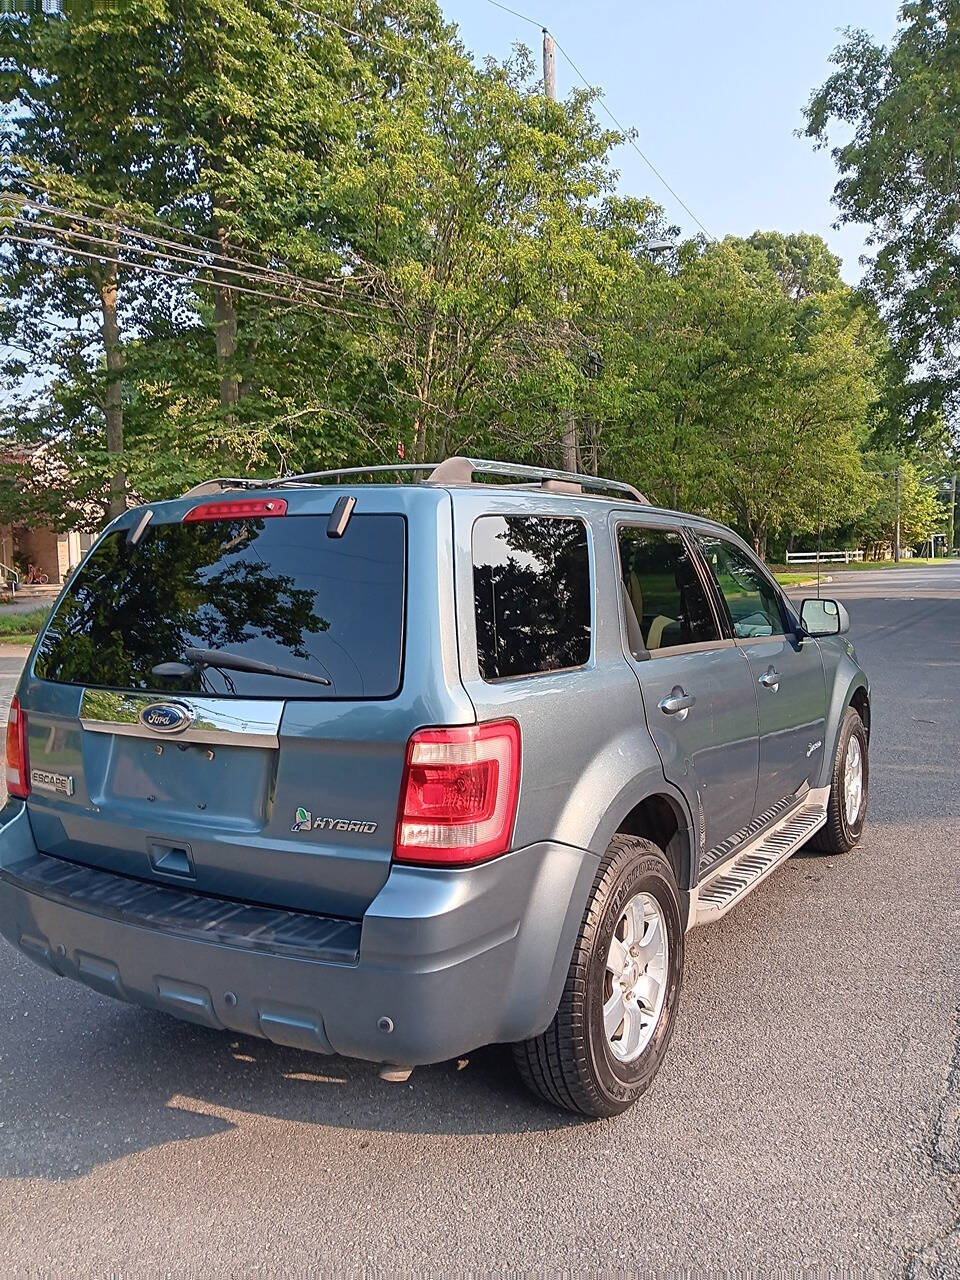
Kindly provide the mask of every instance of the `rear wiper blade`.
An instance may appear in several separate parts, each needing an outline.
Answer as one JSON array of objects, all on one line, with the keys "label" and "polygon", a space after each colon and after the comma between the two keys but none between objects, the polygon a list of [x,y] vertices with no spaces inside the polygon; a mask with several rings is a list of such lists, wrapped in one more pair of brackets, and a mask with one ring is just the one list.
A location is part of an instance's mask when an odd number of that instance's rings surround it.
[{"label": "rear wiper blade", "polygon": [[[326,686],[331,686],[331,681],[325,677],[307,672],[290,669],[221,650],[193,647],[184,649],[184,660],[192,666],[205,666],[268,675],[317,683]],[[164,671],[154,668],[154,674],[179,674],[171,670]],[[162,667],[172,668],[175,664],[158,664]]]}]

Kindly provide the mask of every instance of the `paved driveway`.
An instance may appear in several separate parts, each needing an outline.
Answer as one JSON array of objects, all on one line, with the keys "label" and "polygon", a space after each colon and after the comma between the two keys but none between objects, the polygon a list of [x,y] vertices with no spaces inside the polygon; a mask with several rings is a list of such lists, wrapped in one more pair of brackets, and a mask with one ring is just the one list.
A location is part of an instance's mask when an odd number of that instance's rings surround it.
[{"label": "paved driveway", "polygon": [[861,850],[847,858],[797,857],[717,926],[691,934],[681,1015],[668,1062],[657,1083],[632,1113],[614,1122],[578,1123],[534,1102],[516,1085],[507,1052],[497,1047],[414,1074],[405,1085],[381,1084],[372,1065],[313,1056],[200,1029],[109,1000],[41,972],[0,943],[0,1268],[18,1271],[225,1273],[264,1270],[491,1267],[653,1269],[836,1267],[853,1274],[956,1276],[960,1267],[958,994],[960,569],[951,568],[838,576],[831,589],[848,602],[856,641],[876,686],[871,824]]}]

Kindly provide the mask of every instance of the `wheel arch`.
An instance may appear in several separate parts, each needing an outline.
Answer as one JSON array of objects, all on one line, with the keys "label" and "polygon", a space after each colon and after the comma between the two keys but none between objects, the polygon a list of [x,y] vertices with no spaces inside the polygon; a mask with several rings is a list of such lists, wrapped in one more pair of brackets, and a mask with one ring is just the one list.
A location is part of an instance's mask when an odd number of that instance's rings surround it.
[{"label": "wheel arch", "polygon": [[863,721],[869,742],[872,717],[872,710],[869,687],[865,675],[858,669],[848,679],[835,681],[827,712],[824,750],[818,785],[830,786],[834,760],[840,732],[846,712],[852,707]]},{"label": "wheel arch", "polygon": [[649,840],[662,850],[675,873],[680,891],[687,892],[695,881],[696,849],[691,818],[682,796],[661,777],[658,785],[653,779],[645,779],[646,785],[621,794],[610,807],[598,831],[594,847],[605,849],[616,834],[624,834]]},{"label": "wheel arch", "polygon": [[848,706],[854,707],[861,719],[869,743],[871,727],[871,708],[869,692],[865,685],[858,685],[851,694]]}]

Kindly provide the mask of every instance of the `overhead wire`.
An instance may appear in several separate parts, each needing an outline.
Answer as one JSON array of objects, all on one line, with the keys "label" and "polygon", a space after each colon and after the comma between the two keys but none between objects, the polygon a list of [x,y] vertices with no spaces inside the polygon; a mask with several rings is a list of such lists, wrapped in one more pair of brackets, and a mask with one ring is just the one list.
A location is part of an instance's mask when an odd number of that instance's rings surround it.
[{"label": "overhead wire", "polygon": [[[435,65],[426,59],[420,58],[401,47],[389,44],[370,33],[361,32],[337,22],[326,15],[300,5],[296,0],[282,0],[293,10],[300,14],[314,18],[322,24],[336,29],[343,33],[376,45],[389,53],[400,56],[410,62],[435,70]],[[398,40],[403,37],[398,34]]]},{"label": "overhead wire", "polygon": [[[488,4],[511,14],[532,25],[540,27],[543,32],[551,36],[557,49],[586,88],[597,95],[597,102],[619,131],[627,144],[637,153],[652,173],[703,233],[710,244],[722,249],[724,243],[714,235],[636,142],[633,131],[624,125],[607,104],[604,89],[591,83],[549,27],[530,16],[501,3],[497,0],[487,0]],[[762,292],[762,286],[751,276],[738,256],[730,254],[738,272],[750,287]],[[814,333],[803,320],[798,318],[795,325],[810,337],[814,337]]]},{"label": "overhead wire", "polygon": [[[118,252],[110,254],[89,252],[63,243],[52,244],[40,238],[7,233],[5,238],[9,241],[29,246],[34,245],[50,250],[102,263],[106,261],[114,262],[119,266],[149,274],[156,274],[193,284],[224,288],[223,283],[202,276],[169,270],[152,263],[133,262],[121,257]],[[231,283],[226,286],[232,291],[263,298],[276,303],[286,304],[292,308],[301,307],[328,312],[346,318],[363,319],[367,317],[322,303],[312,298],[295,299],[281,294],[252,289]]]},{"label": "overhead wire", "polygon": [[[88,226],[96,226],[114,232],[117,237],[128,237],[164,246],[164,250],[156,250],[140,245],[122,245],[127,251],[151,255],[237,277],[252,283],[269,283],[294,287],[330,299],[347,301],[346,289],[283,271],[270,271],[245,262],[241,259],[210,254],[205,250],[195,250],[189,246],[141,232],[124,224],[111,222],[40,202],[23,201],[25,207],[63,219],[70,219]],[[61,232],[82,240],[112,245],[119,243],[111,237],[91,235],[70,228],[56,227],[46,223],[30,220],[24,226]],[[385,308],[389,305],[373,298],[362,298],[364,304]],[[241,264],[242,269],[225,265],[231,262]],[[343,285],[347,284],[351,277],[339,277]],[[213,256],[216,260],[211,262],[199,255]],[[198,255],[195,257],[182,257],[184,253]],[[230,281],[220,281],[226,287],[230,287]],[[181,253],[166,252],[175,248]]]}]

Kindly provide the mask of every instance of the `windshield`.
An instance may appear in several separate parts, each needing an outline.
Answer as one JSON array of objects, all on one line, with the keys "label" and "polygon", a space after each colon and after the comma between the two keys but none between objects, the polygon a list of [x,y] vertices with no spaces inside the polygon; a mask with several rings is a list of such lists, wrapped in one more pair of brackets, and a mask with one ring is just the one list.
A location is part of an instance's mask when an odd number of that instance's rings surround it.
[{"label": "windshield", "polygon": [[[383,698],[398,692],[402,665],[405,561],[405,521],[401,515],[354,515],[341,538],[326,537],[327,516],[293,516],[150,525],[139,543],[131,545],[124,530],[102,538],[76,574],[57,608],[38,651],[34,673],[41,679],[87,686],[169,693],[205,693],[248,697]],[[181,662],[189,648],[228,650],[231,654],[327,678],[329,687],[268,674],[198,664],[169,676],[153,674],[154,666]]]}]

